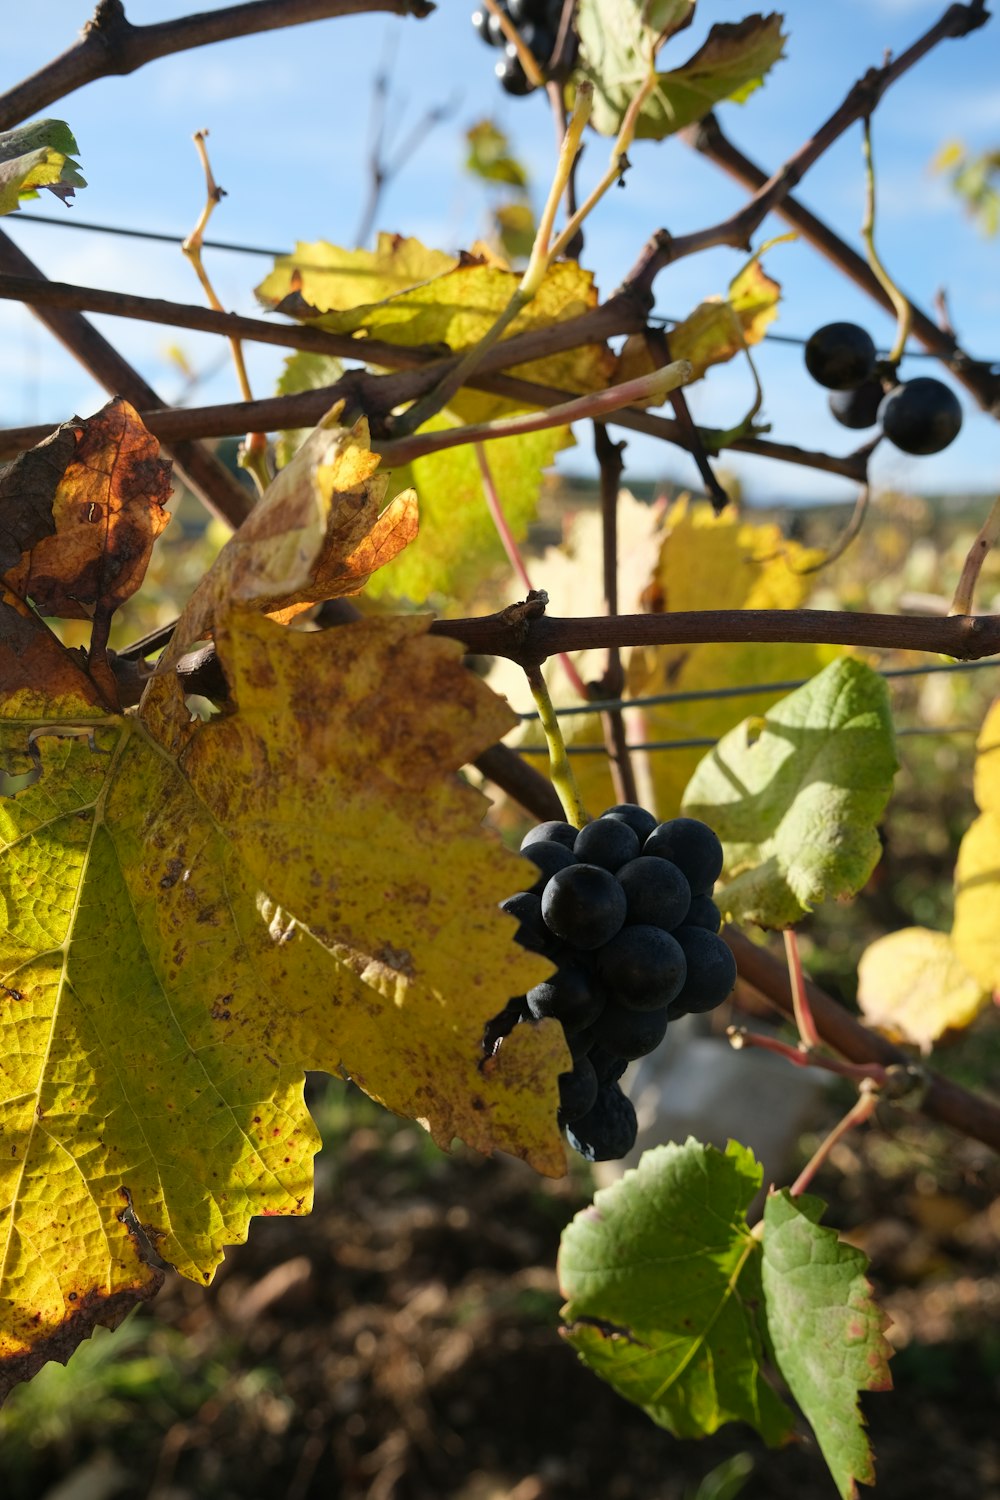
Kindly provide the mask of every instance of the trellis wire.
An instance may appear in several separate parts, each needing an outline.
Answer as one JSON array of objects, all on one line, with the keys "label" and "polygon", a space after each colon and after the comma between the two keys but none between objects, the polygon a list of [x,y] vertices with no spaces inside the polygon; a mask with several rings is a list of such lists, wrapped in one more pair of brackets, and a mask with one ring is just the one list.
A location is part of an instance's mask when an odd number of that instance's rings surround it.
[{"label": "trellis wire", "polygon": [[[34,213],[29,214],[22,211],[19,215],[19,222],[71,228],[116,236],[140,239],[179,246],[185,238],[185,234],[171,234],[166,232],[111,225],[73,218],[64,218]],[[205,238],[202,242],[204,248],[268,258],[290,257],[294,251]],[[763,335],[766,341],[804,347],[808,340],[796,335],[768,332]],[[909,349],[906,358],[939,359],[938,355],[926,350]],[[664,315],[654,315],[649,322],[675,325],[682,320]]]},{"label": "trellis wire", "polygon": [[[556,709],[557,715],[565,717],[594,714],[603,712],[689,702],[718,700],[776,692],[791,691],[806,685],[810,678],[799,678],[701,690],[683,690],[626,699],[597,700],[581,705],[574,705]],[[992,668],[997,670],[998,662],[991,660],[953,663],[915,667],[878,669],[879,675],[886,679],[906,678],[926,675],[968,672]],[[524,723],[538,718],[536,711],[527,711],[518,715]],[[698,741],[692,743],[715,743]]]},{"label": "trellis wire", "polygon": [[[693,737],[684,739],[631,743],[624,748],[631,753],[713,748],[719,743],[719,739],[708,737]],[[896,738],[923,736],[947,736],[963,734],[978,734],[980,726],[959,725],[944,727],[925,727],[913,726],[894,729]],[[604,744],[584,745],[570,745],[566,747],[569,755],[607,755],[607,748]],[[522,755],[548,755],[547,747],[543,745],[517,745],[517,752]]]}]

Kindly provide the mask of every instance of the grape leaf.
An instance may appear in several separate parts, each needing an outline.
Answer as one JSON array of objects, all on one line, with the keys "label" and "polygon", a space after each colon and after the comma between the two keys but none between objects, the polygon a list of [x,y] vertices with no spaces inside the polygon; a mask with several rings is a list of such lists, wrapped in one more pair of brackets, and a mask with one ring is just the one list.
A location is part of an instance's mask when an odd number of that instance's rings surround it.
[{"label": "grape leaf", "polygon": [[[411,545],[372,579],[367,592],[373,597],[395,597],[421,604],[434,595],[456,598],[480,583],[488,569],[504,564],[507,556],[484,499],[483,479],[475,447],[467,444],[425,456],[392,471],[388,495],[411,485],[418,495],[421,530]],[[516,540],[521,541],[536,513],[544,469],[552,463],[557,452],[573,442],[568,427],[552,427],[533,434],[494,440],[485,445],[485,456],[507,522]],[[421,428],[421,432],[443,430],[526,409],[466,390]]]},{"label": "grape leaf", "polygon": [[53,119],[43,119],[5,131],[0,131],[0,216],[18,210],[21,200],[38,198],[40,189],[46,189],[65,202],[74,197],[76,188],[86,187],[86,183],[74,158],[79,149],[67,123]]},{"label": "grape leaf", "polygon": [[[289,395],[334,385],[344,372],[342,362],[333,356],[304,351],[297,351],[285,359],[283,371],[276,385],[276,395]],[[279,434],[275,445],[277,465],[284,468],[313,429],[288,429]]]},{"label": "grape leaf", "polygon": [[[726,100],[742,103],[762,82],[783,53],[782,16],[774,12],[768,16],[751,15],[736,23],[716,23],[697,52],[678,69],[657,73],[657,87],[641,109],[636,135],[660,140],[705,117],[716,104]],[[600,0],[580,0],[581,73],[593,82],[595,90],[591,123],[601,134],[617,134],[626,110],[646,76],[658,39],[638,0],[617,0],[613,7]],[[676,0],[656,8],[652,21],[664,20],[664,29],[675,32],[689,21],[693,7]]]},{"label": "grape leaf", "polygon": [[174,632],[182,644],[211,628],[230,692],[225,711],[209,722],[192,721],[168,653],[135,715],[107,713],[77,654],[65,650],[24,603],[7,594],[0,616],[0,664],[13,663],[0,694],[0,847],[0,899],[7,918],[0,943],[0,1129],[14,1150],[0,1160],[0,1385],[26,1376],[155,1288],[148,1247],[187,1276],[209,1281],[226,1245],[244,1238],[252,1214],[307,1212],[317,1137],[302,1102],[303,1068],[346,1073],[388,1107],[421,1119],[442,1146],[458,1135],[480,1150],[505,1149],[558,1176],[566,1163],[556,1123],[557,1075],[569,1062],[560,1026],[522,1027],[480,1068],[483,1023],[552,967],[519,947],[499,901],[522,885],[522,863],[480,826],[485,802],[454,773],[511,726],[511,712],[461,665],[461,645],[426,635],[427,620],[368,621],[324,632],[296,632],[263,617],[323,578],[354,582],[350,559],[366,549],[355,523],[380,524],[362,425],[348,432],[327,427],[311,439],[226,548]]},{"label": "grape leaf", "polygon": [[466,141],[468,149],[465,165],[466,170],[488,182],[502,184],[520,189],[526,189],[528,184],[527,174],[522,164],[511,155],[509,137],[491,120],[485,118],[466,130]]},{"label": "grape leaf", "polygon": [[789,1439],[792,1415],[769,1382],[762,1366],[764,1350],[759,1327],[761,1245],[747,1226],[746,1211],[761,1183],[763,1171],[746,1149],[731,1141],[725,1154],[690,1140],[645,1152],[637,1169],[595,1195],[593,1206],[577,1215],[563,1233],[558,1264],[560,1286],[567,1300],[562,1312],[565,1335],[587,1365],[679,1438],[705,1436],[729,1420],[746,1420],[773,1446]]},{"label": "grape leaf", "polygon": [[974,778],[975,799],[981,813],[964,835],[959,851],[955,874],[956,887],[952,942],[960,962],[984,987],[1000,992],[1000,933],[997,922],[998,903],[1000,899],[1000,700],[996,700],[987,714],[978,738]]},{"label": "grape leaf", "polygon": [[990,1002],[991,992],[969,973],[957,956],[949,934],[911,926],[877,939],[864,951],[858,966],[858,1004],[868,1022],[900,1040],[918,1045],[925,1054],[947,1030],[966,1028]]},{"label": "grape leaf", "polygon": [[14,594],[33,602],[43,614],[88,620],[99,610],[108,616],[138,589],[144,576],[154,541],[171,519],[164,507],[171,493],[170,464],[158,457],[159,446],[128,402],[116,397],[92,418],[65,423],[48,441],[23,456],[5,475],[0,501],[10,526],[23,537],[21,555],[2,580]]},{"label": "grape leaf", "polygon": [[762,1280],[769,1337],[779,1371],[810,1423],[842,1499],[855,1500],[857,1483],[874,1484],[874,1463],[857,1400],[857,1391],[891,1389],[888,1362],[892,1352],[883,1332],[887,1321],[874,1302],[865,1274],[867,1259],[860,1251],[841,1242],[835,1232],[818,1224],[824,1205],[816,1198],[801,1196],[794,1199],[785,1191],[768,1196],[764,1216]]},{"label": "grape leaf", "polygon": [[887,802],[897,766],[886,684],[878,674],[857,660],[843,657],[773,707],[764,717],[745,721],[725,736],[701,762],[684,795],[682,810],[711,824],[725,847],[727,884],[716,894],[717,903],[736,921],[752,921],[766,927],[785,927],[799,920],[819,901],[853,895],[865,884],[881,854],[876,825]]}]

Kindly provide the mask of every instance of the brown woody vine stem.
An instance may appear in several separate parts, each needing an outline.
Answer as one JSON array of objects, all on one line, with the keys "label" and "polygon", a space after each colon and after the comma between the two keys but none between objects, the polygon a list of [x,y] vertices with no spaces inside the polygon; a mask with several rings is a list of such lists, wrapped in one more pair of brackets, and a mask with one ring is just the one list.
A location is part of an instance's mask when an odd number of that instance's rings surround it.
[{"label": "brown woody vine stem", "polygon": [[538,664],[557,652],[611,647],[748,641],[786,643],[796,642],[932,652],[971,661],[1000,652],[1000,615],[937,618],[803,609],[799,610],[711,610],[608,617],[562,618],[543,616],[513,627],[507,612],[475,618],[434,620],[430,631],[461,640],[472,652],[505,656],[523,666]]},{"label": "brown woody vine stem", "polygon": [[[913,336],[929,351],[940,359],[983,409],[996,415],[1000,412],[1000,378],[987,363],[973,360],[960,345],[952,328],[940,326],[909,298],[911,308]],[[862,290],[890,313],[894,311],[891,300],[863,258],[827,225],[795,198],[788,196],[774,207],[776,212],[808,242]],[[710,115],[698,126],[683,134],[695,148],[738,181],[751,188],[759,188],[768,181],[767,174],[740,151],[724,134],[714,116]]]},{"label": "brown woody vine stem", "polygon": [[808,170],[852,124],[871,113],[887,89],[944,39],[963,37],[990,19],[983,0],[974,0],[968,4],[951,4],[935,25],[898,57],[868,71],[851,89],[837,110],[755,193],[741,210],[717,224],[676,238],[663,229],[654,235],[626,279],[626,285],[648,292],[660,271],[678,259],[721,244],[749,250],[752,236],[768,214],[779,207]]},{"label": "brown woody vine stem", "polygon": [[102,77],[126,75],[155,60],[192,49],[241,36],[357,13],[384,12],[423,19],[436,7],[428,0],[254,0],[139,27],[128,21],[122,0],[101,0],[76,44],[0,97],[0,129],[7,129],[85,85]]}]

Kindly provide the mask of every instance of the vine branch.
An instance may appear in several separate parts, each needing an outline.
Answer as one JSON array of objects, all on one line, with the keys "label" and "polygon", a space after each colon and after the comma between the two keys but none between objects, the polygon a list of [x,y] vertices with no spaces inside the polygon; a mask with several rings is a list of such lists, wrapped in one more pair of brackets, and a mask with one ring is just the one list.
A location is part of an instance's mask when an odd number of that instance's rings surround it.
[{"label": "vine branch", "polygon": [[358,13],[384,12],[423,19],[436,8],[430,0],[254,0],[147,25],[135,25],[127,20],[123,0],[100,0],[90,21],[85,24],[78,42],[0,97],[0,129],[10,128],[85,85],[103,77],[128,75],[150,62],[188,50],[242,36]]}]

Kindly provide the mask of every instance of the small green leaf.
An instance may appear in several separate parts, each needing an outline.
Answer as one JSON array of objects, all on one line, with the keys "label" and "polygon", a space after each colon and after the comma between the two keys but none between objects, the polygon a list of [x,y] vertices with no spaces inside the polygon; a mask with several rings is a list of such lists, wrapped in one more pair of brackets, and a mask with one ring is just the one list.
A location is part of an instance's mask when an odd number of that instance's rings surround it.
[{"label": "small green leaf", "polygon": [[521,163],[511,155],[508,137],[490,120],[482,120],[465,132],[469,150],[465,165],[467,171],[490,182],[500,183],[522,189],[526,188],[528,180],[527,174]]},{"label": "small green leaf", "polygon": [[0,133],[0,216],[17,210],[21,200],[38,198],[40,188],[46,188],[64,201],[73,197],[75,189],[87,186],[74,158],[78,151],[77,144],[67,124],[61,120],[45,119]]},{"label": "small green leaf", "polygon": [[747,1225],[746,1210],[761,1184],[762,1170],[748,1150],[732,1141],[725,1154],[691,1140],[646,1152],[637,1169],[596,1195],[592,1206],[576,1216],[563,1234],[559,1260],[560,1283],[566,1299],[564,1333],[586,1363],[624,1396],[642,1406],[653,1420],[679,1437],[703,1437],[731,1419],[749,1422],[771,1446],[788,1439],[792,1414],[768,1382],[762,1368],[760,1246]]},{"label": "small green leaf", "polygon": [[897,764],[886,684],[877,673],[852,657],[839,659],[800,689],[781,700],[761,719],[747,720],[727,734],[700,763],[683,797],[684,812],[710,823],[723,842],[728,882],[715,898],[732,919],[772,927],[791,926],[821,901],[854,895],[867,881],[881,854],[876,826],[889,797]]},{"label": "small green leaf", "polygon": [[786,1190],[768,1197],[764,1218],[762,1282],[765,1294],[769,1337],[780,1373],[809,1421],[842,1499],[855,1500],[857,1483],[874,1484],[874,1462],[857,1399],[858,1391],[891,1389],[888,1361],[892,1352],[883,1332],[886,1320],[873,1299],[865,1273],[868,1261],[861,1251],[842,1243],[834,1231],[817,1223],[825,1206],[812,1196],[793,1199]]},{"label": "small green leaf", "polygon": [[[701,48],[680,68],[659,73],[656,89],[642,109],[636,135],[660,140],[705,117],[715,105],[726,100],[742,103],[762,83],[773,64],[783,55],[782,15],[751,15],[736,23],[714,24]],[[581,72],[595,84],[592,123],[601,134],[616,134],[626,110],[646,76],[650,60],[664,31],[672,35],[688,23],[694,7],[685,0],[673,0],[654,8],[658,14],[648,19],[665,24],[656,29],[648,23],[645,7],[636,0],[580,0]]]}]

